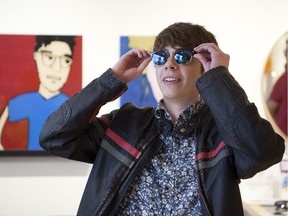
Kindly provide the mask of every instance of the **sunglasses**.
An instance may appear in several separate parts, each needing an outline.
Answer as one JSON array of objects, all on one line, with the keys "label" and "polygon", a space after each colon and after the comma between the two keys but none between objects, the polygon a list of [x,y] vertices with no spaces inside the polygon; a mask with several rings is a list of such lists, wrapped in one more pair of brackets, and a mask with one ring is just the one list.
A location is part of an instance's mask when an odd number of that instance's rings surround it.
[{"label": "sunglasses", "polygon": [[[175,61],[179,64],[189,64],[191,61],[194,54],[196,54],[196,51],[192,51],[184,49],[178,49],[173,53]],[[170,56],[170,54],[168,51],[164,50],[159,50],[161,51],[157,51],[153,52],[150,54],[153,62],[156,65],[164,65],[167,61]]]}]

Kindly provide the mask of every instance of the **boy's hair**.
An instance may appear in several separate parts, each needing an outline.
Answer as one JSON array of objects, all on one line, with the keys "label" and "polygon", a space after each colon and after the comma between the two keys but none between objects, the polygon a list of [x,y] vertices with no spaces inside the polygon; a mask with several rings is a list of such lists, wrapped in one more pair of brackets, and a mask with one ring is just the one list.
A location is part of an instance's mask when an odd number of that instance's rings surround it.
[{"label": "boy's hair", "polygon": [[154,45],[153,51],[161,50],[165,47],[170,46],[174,48],[177,46],[191,50],[192,50],[197,46],[203,43],[213,43],[217,44],[217,42],[215,36],[210,32],[206,30],[203,26],[186,22],[178,22],[169,26],[163,30],[159,33],[155,40]]},{"label": "boy's hair", "polygon": [[46,46],[51,43],[51,42],[56,41],[66,42],[69,46],[73,54],[75,42],[75,36],[63,36],[55,35],[47,36],[39,35],[37,36],[36,37],[36,44],[34,48],[34,51],[37,51],[44,43],[44,46]]}]

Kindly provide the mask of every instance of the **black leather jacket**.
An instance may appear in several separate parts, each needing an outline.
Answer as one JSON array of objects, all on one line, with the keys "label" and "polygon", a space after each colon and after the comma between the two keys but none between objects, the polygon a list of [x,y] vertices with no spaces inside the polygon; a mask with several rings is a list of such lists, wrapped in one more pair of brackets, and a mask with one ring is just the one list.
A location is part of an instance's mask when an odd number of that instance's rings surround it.
[{"label": "black leather jacket", "polygon": [[[129,186],[144,165],[148,163],[160,149],[163,143],[159,138],[159,134],[171,129],[171,123],[158,120],[154,114],[155,108],[150,107],[138,108],[131,104],[127,104],[112,112],[99,118],[95,117],[102,105],[120,96],[127,88],[126,84],[121,83],[110,69],[101,76],[93,81],[80,92],[67,100],[62,106],[49,117],[44,126],[40,138],[40,144],[47,151],[59,156],[85,162],[94,163],[78,211],[79,216],[114,215]],[[270,123],[260,117],[254,104],[249,102],[245,93],[225,67],[220,66],[207,72],[198,79],[196,84],[199,91],[206,104],[191,124],[197,128],[197,134],[196,167],[202,201],[203,215],[228,216],[243,216],[242,203],[238,185],[241,179],[249,178],[261,171],[280,161],[284,152],[284,140],[275,133]],[[187,130],[183,133],[189,133],[189,127]]]}]

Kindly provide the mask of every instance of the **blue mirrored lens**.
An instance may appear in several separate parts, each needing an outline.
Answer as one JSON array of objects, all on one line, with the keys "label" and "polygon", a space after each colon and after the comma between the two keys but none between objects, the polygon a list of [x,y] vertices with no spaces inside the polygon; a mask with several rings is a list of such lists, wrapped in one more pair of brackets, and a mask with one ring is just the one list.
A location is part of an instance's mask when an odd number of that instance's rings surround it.
[{"label": "blue mirrored lens", "polygon": [[179,49],[181,50],[177,50],[174,55],[174,57],[177,63],[180,64],[186,64],[190,63],[193,55],[193,52],[192,52],[188,50]]},{"label": "blue mirrored lens", "polygon": [[[173,54],[175,61],[179,64],[187,64],[191,62],[194,52],[192,51],[187,50],[183,49],[179,49]],[[151,55],[153,63],[156,65],[164,65],[167,61],[170,56],[169,52],[168,52],[165,50],[161,50],[159,51],[153,52]]]},{"label": "blue mirrored lens", "polygon": [[152,60],[155,65],[164,65],[167,61],[167,60],[169,57],[169,53],[166,52],[166,51],[160,50],[162,51],[158,51],[151,54]]}]

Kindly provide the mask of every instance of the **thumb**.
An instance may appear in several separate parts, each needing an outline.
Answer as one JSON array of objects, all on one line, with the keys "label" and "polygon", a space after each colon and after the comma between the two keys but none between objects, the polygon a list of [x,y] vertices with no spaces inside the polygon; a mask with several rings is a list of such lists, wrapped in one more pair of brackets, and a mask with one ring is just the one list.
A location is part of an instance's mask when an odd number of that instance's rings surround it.
[{"label": "thumb", "polygon": [[142,73],[151,61],[152,60],[150,56],[146,58],[140,63],[140,64],[137,68],[137,73],[139,73],[139,75],[142,74]]}]

